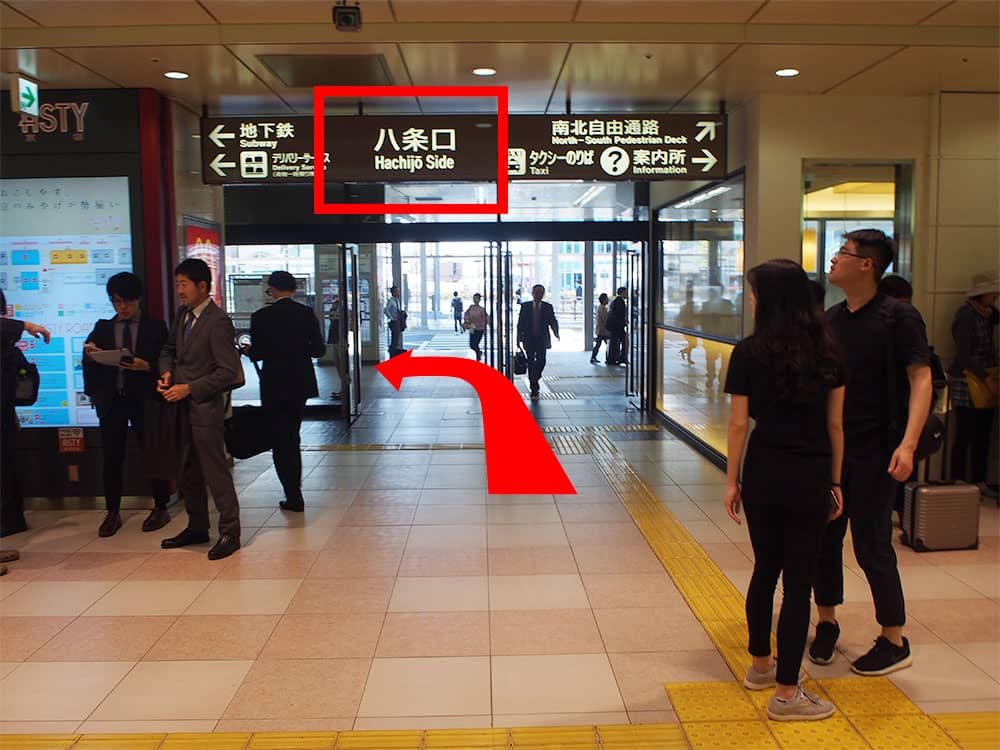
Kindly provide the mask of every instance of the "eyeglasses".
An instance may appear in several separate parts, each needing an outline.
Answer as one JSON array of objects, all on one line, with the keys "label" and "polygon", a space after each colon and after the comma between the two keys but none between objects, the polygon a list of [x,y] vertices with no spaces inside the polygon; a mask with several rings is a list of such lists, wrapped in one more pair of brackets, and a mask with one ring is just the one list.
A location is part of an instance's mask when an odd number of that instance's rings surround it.
[{"label": "eyeglasses", "polygon": [[120,307],[127,306],[135,301],[132,300],[125,300],[119,297],[113,297],[109,299],[114,307]]},{"label": "eyeglasses", "polygon": [[845,247],[841,247],[835,255],[837,257],[844,256],[848,256],[863,259],[868,259],[868,256],[860,254],[849,252]]}]

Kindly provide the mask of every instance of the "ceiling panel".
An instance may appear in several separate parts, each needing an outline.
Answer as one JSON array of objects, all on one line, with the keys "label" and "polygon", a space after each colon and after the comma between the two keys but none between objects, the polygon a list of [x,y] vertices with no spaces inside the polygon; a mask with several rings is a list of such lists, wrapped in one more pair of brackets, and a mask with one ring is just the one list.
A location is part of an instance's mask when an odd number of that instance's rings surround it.
[{"label": "ceiling panel", "polygon": [[[743,45],[689,95],[683,103],[685,107],[706,108],[712,109],[723,99],[732,102],[743,101],[756,94],[767,93],[798,94],[819,94],[888,55],[899,47],[863,46],[785,45],[779,46]],[[789,67],[798,68],[802,73],[796,78],[779,78],[774,75],[775,70]]]},{"label": "ceiling panel", "polygon": [[47,27],[158,25],[176,25],[213,23],[212,17],[193,0],[88,0],[82,3],[78,0],[7,0],[8,4]]},{"label": "ceiling panel", "polygon": [[[290,110],[257,76],[222,46],[204,46],[190,47],[169,46],[165,47],[131,47],[67,48],[60,51],[96,72],[112,77],[124,87],[150,86],[196,110],[204,103],[208,105],[211,112],[237,114],[255,110],[264,113],[281,113]],[[178,81],[164,78],[162,73],[171,70],[189,72],[190,78]]]},{"label": "ceiling panel", "polygon": [[[493,0],[489,3],[485,0],[393,0],[392,4],[397,21],[405,22],[567,22],[572,20],[577,0]],[[367,19],[367,7],[363,5],[363,11]]]},{"label": "ceiling panel", "polygon": [[3,70],[6,84],[6,72],[20,72],[39,81],[42,89],[107,88],[116,87],[115,79],[109,80],[85,68],[55,51],[48,49],[7,49],[2,51]]},{"label": "ceiling panel", "polygon": [[928,25],[972,26],[982,26],[995,28],[1000,25],[1000,4],[995,0],[957,0],[929,18],[924,22]]},{"label": "ceiling panel", "polygon": [[22,14],[15,11],[5,4],[0,5],[0,28],[24,28],[37,27],[38,24]]},{"label": "ceiling panel", "polygon": [[583,0],[575,20],[586,22],[647,22],[680,23],[745,23],[762,4],[765,0],[717,0],[696,2],[691,0],[642,0],[627,2],[616,0]]},{"label": "ceiling panel", "polygon": [[[257,58],[262,55],[329,55],[335,59],[336,55],[382,55],[395,85],[411,85],[398,45],[392,44],[377,44],[350,43],[346,44],[311,45],[234,45],[230,48],[234,55],[252,70],[287,102],[299,114],[311,114],[313,110],[313,93],[311,88],[302,89],[286,87],[269,68]],[[409,97],[406,102],[370,100],[365,109],[372,114],[419,111],[415,99]],[[327,111],[339,114],[356,112],[356,104],[335,106],[331,100]]]},{"label": "ceiling panel", "polygon": [[824,0],[770,0],[751,22],[773,24],[848,24],[901,25],[914,24],[946,5],[948,0]]},{"label": "ceiling panel", "polygon": [[[543,112],[550,95],[566,53],[567,45],[560,43],[458,43],[449,45],[431,44],[401,44],[401,50],[414,85],[500,85],[509,87],[509,107],[511,112]],[[481,66],[493,67],[499,72],[493,77],[478,77],[470,73],[472,69]],[[425,111],[441,111],[439,103],[432,100],[424,100]],[[465,111],[488,111],[481,106],[475,105]]]},{"label": "ceiling panel", "polygon": [[[220,23],[227,24],[322,23],[332,25],[332,8],[335,0],[233,0],[201,0],[204,6]],[[365,0],[362,4],[362,23],[389,22],[393,20],[388,0]]]},{"label": "ceiling panel", "polygon": [[568,89],[573,108],[582,111],[663,111],[679,99],[731,53],[738,45],[630,44],[574,44],[552,103],[557,110],[562,112]]},{"label": "ceiling panel", "polygon": [[831,94],[922,94],[943,91],[997,91],[1000,87],[1000,51],[996,48],[910,47],[875,67],[834,88]]}]

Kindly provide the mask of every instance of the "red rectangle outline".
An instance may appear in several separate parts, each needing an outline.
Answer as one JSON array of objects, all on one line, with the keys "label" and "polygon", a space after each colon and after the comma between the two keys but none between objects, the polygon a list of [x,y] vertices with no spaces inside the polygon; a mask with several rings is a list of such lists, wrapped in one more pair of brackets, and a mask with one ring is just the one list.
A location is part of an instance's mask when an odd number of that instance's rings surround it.
[{"label": "red rectangle outline", "polygon": [[[418,214],[506,214],[508,210],[508,182],[507,163],[508,141],[508,89],[504,86],[316,86],[314,90],[314,170],[313,181],[315,214],[373,214],[388,215],[397,213]],[[445,204],[441,205],[413,204],[326,203],[324,191],[325,173],[325,160],[318,157],[325,155],[325,99],[333,97],[387,97],[392,96],[497,97],[497,158],[498,164],[497,187],[497,202],[488,204]]]}]

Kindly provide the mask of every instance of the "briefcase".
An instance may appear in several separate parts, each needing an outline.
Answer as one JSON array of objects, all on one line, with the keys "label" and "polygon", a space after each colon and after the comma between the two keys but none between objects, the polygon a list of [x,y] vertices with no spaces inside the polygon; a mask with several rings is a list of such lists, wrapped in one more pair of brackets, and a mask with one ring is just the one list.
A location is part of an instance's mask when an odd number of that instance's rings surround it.
[{"label": "briefcase", "polygon": [[175,480],[179,477],[184,438],[186,431],[187,410],[180,402],[168,402],[158,395],[144,402],[144,428],[142,446],[145,474],[152,479]]},{"label": "briefcase", "polygon": [[270,426],[263,407],[246,405],[233,408],[231,417],[225,421],[225,444],[230,455],[237,459],[247,459],[270,450],[273,446]]},{"label": "briefcase", "polygon": [[943,483],[911,482],[905,485],[902,521],[902,543],[919,552],[948,550],[978,549],[978,538],[980,507],[980,489],[975,485],[958,482]]},{"label": "briefcase", "polygon": [[514,356],[513,363],[513,371],[515,375],[523,375],[527,373],[527,359],[526,354],[522,351],[517,351]]}]

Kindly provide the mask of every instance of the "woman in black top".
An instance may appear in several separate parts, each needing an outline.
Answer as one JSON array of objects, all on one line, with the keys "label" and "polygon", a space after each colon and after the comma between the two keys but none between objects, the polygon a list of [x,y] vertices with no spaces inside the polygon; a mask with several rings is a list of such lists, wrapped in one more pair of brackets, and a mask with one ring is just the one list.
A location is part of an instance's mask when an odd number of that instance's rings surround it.
[{"label": "woman in black top", "polygon": [[[728,438],[727,511],[735,523],[742,504],[745,512],[755,558],[754,570],[747,594],[746,608],[752,664],[743,683],[748,689],[776,688],[768,704],[768,717],[777,720],[819,720],[832,715],[834,706],[801,689],[798,678],[809,626],[810,594],[823,532],[828,520],[842,513],[843,500],[839,486],[843,451],[842,416],[845,390],[834,346],[821,312],[816,306],[807,275],[796,262],[775,259],[751,269],[747,275],[751,288],[751,306],[755,318],[754,333],[737,344],[731,357],[725,389],[732,397]],[[783,572],[784,594],[777,630],[778,662],[771,657],[770,636],[775,586]],[[750,417],[755,420],[740,481],[740,469]]]}]

